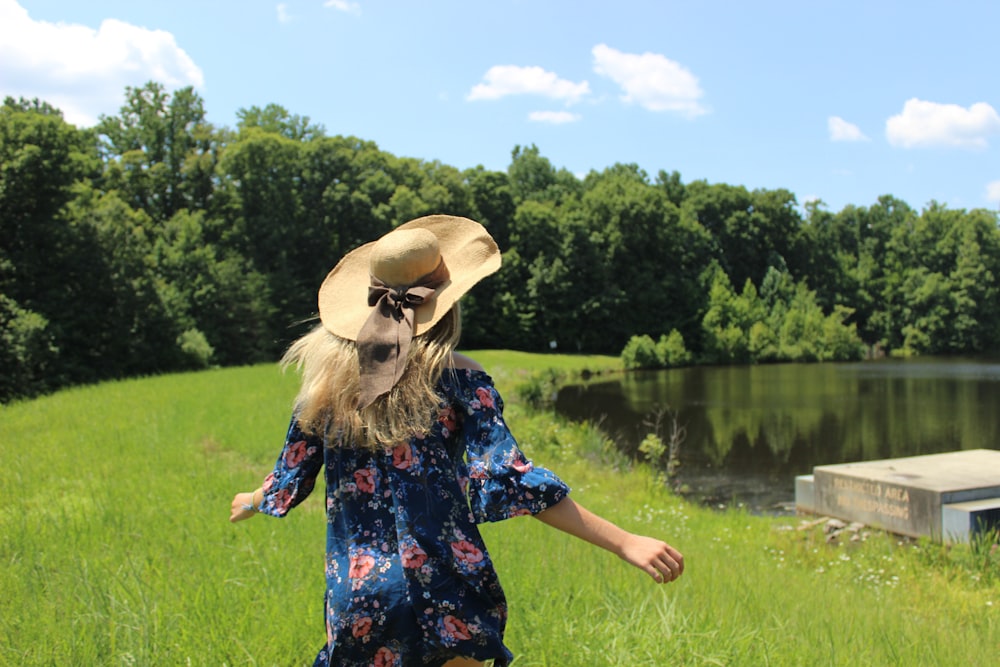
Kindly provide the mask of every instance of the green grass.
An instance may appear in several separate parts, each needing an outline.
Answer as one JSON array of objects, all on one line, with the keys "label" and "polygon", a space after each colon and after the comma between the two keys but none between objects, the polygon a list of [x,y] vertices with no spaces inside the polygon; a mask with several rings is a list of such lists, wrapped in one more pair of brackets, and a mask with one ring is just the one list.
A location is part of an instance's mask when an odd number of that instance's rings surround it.
[{"label": "green grass", "polygon": [[[283,439],[296,380],[270,365],[126,381],[76,389],[0,408],[0,464],[4,502],[0,503],[0,665],[308,665],[324,639],[322,617],[324,522],[320,492],[282,521],[261,517],[233,526],[226,521],[232,493],[254,487],[271,467]],[[471,354],[493,372],[508,399],[508,419],[526,451],[539,463],[553,467],[573,488],[577,500],[631,530],[661,536],[685,553],[688,572],[676,583],[660,587],[615,557],[524,518],[483,527],[511,606],[507,639],[520,667],[551,665],[989,665],[1000,650],[1000,559],[986,543],[973,548],[916,543],[877,533],[864,542],[827,544],[819,530],[796,530],[800,520],[757,517],[734,511],[718,513],[688,505],[664,489],[655,472],[607,452],[604,437],[588,425],[567,424],[549,414],[530,411],[508,394],[523,377],[558,363],[561,372],[617,370],[616,359],[478,352]]]},{"label": "green grass", "polygon": [[567,373],[581,373],[585,371],[596,373],[614,372],[624,370],[620,357],[600,355],[538,354],[534,353],[506,350],[482,350],[468,353],[493,373],[522,375],[551,369]]}]

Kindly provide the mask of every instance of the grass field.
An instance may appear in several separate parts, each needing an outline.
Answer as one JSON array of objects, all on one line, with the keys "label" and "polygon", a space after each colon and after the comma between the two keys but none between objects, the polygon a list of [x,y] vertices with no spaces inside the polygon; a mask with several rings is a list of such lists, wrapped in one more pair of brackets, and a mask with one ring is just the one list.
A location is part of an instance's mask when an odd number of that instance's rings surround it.
[{"label": "grass field", "polygon": [[[309,665],[322,642],[324,520],[319,492],[282,521],[262,516],[234,526],[226,521],[232,493],[254,487],[272,466],[283,439],[297,378],[268,365],[117,382],[82,388],[0,408],[0,464],[4,502],[0,503],[0,665]],[[798,530],[800,519],[755,517],[736,511],[719,513],[688,505],[666,491],[654,471],[627,463],[608,451],[601,433],[519,405],[514,388],[528,369],[615,370],[616,359],[483,352],[472,355],[492,369],[508,402],[508,420],[529,456],[559,472],[582,503],[630,529],[664,538],[686,554],[687,572],[677,583],[660,587],[613,556],[524,518],[483,527],[512,610],[507,637],[517,667],[570,665],[988,665],[1000,654],[1000,557],[987,546],[947,548],[874,533],[866,541],[828,544],[819,529]]]}]

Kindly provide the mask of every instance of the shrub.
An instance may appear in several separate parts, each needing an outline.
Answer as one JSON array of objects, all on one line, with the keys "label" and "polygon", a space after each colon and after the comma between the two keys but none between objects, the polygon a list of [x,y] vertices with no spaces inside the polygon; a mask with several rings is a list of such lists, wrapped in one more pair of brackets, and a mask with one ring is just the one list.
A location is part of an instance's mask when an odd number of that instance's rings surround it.
[{"label": "shrub", "polygon": [[190,328],[181,333],[176,340],[184,359],[184,364],[190,368],[201,369],[209,367],[215,349],[209,344],[204,334],[196,328]]},{"label": "shrub", "polygon": [[668,335],[662,335],[656,345],[656,355],[660,365],[666,367],[673,367],[686,365],[690,363],[692,359],[692,355],[686,348],[682,334],[677,329],[673,329]]},{"label": "shrub", "polygon": [[529,379],[515,386],[515,391],[518,398],[525,403],[536,409],[549,405],[554,401],[559,386],[565,378],[565,373],[550,368],[543,371],[534,373]]},{"label": "shrub", "polygon": [[626,369],[648,369],[660,367],[660,361],[657,354],[657,346],[651,336],[647,335],[633,336],[626,345],[621,354],[623,363]]},{"label": "shrub", "polygon": [[0,402],[19,397],[29,397],[45,389],[50,368],[57,355],[49,329],[48,319],[38,313],[21,308],[14,300],[0,294],[0,368],[4,369],[0,377]]}]

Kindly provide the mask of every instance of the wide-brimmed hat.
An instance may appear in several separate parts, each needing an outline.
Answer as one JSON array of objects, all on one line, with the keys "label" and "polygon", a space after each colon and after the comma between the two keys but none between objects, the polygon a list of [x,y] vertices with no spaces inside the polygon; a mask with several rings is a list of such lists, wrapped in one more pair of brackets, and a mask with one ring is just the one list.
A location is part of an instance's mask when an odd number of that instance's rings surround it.
[{"label": "wide-brimmed hat", "polygon": [[384,383],[372,388],[383,393],[393,386],[402,373],[410,337],[428,332],[476,282],[500,269],[501,257],[497,244],[481,224],[467,218],[434,214],[404,223],[376,241],[363,245],[344,256],[327,276],[319,290],[318,303],[321,322],[328,331],[340,337],[358,342],[362,376],[361,408],[375,398],[366,392],[366,375],[392,365],[393,383],[382,391]]},{"label": "wide-brimmed hat", "polygon": [[501,267],[501,256],[497,244],[481,224],[467,218],[443,215],[431,215],[404,223],[376,241],[360,246],[343,257],[327,276],[319,290],[318,307],[323,326],[336,336],[355,341],[374,308],[368,301],[372,276],[390,287],[406,287],[416,284],[443,263],[449,277],[435,289],[434,297],[414,309],[414,335],[420,335],[429,330],[474,285]]}]

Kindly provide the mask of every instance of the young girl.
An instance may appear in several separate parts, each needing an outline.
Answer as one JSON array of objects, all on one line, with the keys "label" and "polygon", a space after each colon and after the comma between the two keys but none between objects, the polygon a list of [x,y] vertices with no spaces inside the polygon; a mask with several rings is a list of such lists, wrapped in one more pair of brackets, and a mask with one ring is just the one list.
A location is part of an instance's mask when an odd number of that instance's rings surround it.
[{"label": "young girl", "polygon": [[682,554],[661,540],[632,534],[587,511],[568,496],[569,488],[548,470],[533,465],[519,449],[502,417],[503,402],[481,365],[455,352],[460,334],[459,298],[481,279],[499,269],[501,256],[495,242],[478,222],[451,216],[428,216],[407,223],[346,255],[326,278],[319,292],[320,325],[292,345],[282,361],[299,367],[303,377],[284,447],[262,487],[233,498],[230,520],[236,522],[260,513],[281,517],[309,496],[321,468],[325,466],[328,534],[326,564],[326,642],[314,664],[342,667],[439,666],[507,665],[513,657],[503,642],[507,610],[504,594],[476,524],[530,514],[548,524],[617,554],[661,583],[673,581],[684,571]]}]

